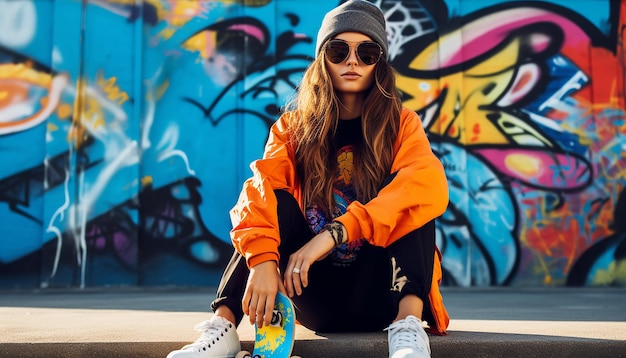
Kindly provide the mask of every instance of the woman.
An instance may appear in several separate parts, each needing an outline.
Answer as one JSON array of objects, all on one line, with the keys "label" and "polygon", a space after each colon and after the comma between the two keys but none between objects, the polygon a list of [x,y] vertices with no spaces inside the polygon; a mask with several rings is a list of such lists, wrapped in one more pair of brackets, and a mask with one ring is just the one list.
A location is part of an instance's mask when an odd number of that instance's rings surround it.
[{"label": "woman", "polygon": [[448,201],[447,183],[442,165],[432,152],[419,118],[414,112],[402,107],[395,85],[395,72],[386,60],[388,53],[384,16],[379,8],[366,1],[348,1],[326,14],[318,34],[315,60],[306,71],[296,96],[271,129],[263,158],[251,164],[254,175],[245,182],[238,202],[231,212],[232,225],[231,238],[236,250],[223,276],[212,308],[216,314],[195,328],[203,332],[197,341],[171,353],[168,357],[232,357],[241,349],[236,329],[245,314],[260,326],[270,323],[276,292],[286,292],[295,303],[297,321],[310,329],[321,332],[388,331],[390,357],[430,357],[429,339],[423,328],[422,318],[427,319],[434,333],[445,334],[449,319],[439,292],[441,273],[439,253],[435,245],[434,219],[445,212]]}]

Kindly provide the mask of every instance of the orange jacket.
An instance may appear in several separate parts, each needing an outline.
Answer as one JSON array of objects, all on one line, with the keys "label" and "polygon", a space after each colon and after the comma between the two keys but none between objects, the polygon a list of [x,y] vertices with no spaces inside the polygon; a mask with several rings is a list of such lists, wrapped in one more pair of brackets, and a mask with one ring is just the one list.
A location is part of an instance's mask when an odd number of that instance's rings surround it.
[{"label": "orange jacket", "polygon": [[[401,114],[399,135],[394,145],[394,159],[390,173],[398,172],[394,179],[366,204],[355,201],[348,206],[346,213],[336,218],[346,227],[349,242],[362,237],[375,246],[387,247],[401,237],[443,214],[448,205],[448,188],[443,166],[432,151],[419,117],[414,111],[404,108]],[[271,128],[262,159],[255,161],[250,165],[254,176],[245,181],[238,202],[230,213],[233,226],[231,238],[235,248],[245,257],[249,268],[266,261],[279,259],[278,248],[280,242],[277,213],[277,202],[273,190],[286,189],[302,204],[301,189],[295,170],[295,151],[289,140],[287,130],[289,122],[296,117],[291,111],[282,115]],[[439,289],[442,276],[440,253],[436,250],[432,285],[429,300],[435,322],[434,333],[445,334],[449,321]]]}]

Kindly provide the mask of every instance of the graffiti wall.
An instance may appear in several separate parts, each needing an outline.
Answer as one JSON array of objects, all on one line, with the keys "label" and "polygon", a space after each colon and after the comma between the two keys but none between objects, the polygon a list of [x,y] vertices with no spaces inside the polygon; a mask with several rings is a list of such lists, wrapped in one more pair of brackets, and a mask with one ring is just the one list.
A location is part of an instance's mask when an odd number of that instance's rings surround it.
[{"label": "graffiti wall", "polygon": [[[324,13],[339,1],[254,0],[240,1],[140,0],[0,0],[0,288],[198,285],[216,285],[231,252],[229,214],[244,180],[250,175],[249,163],[261,155],[266,135],[312,59],[317,31]],[[503,0],[376,0],[387,17],[390,58],[396,69],[405,106],[420,113],[434,149],[447,170],[451,198],[449,208],[437,222],[437,241],[443,255],[446,286],[626,285],[626,145],[624,29],[626,1],[586,0],[507,1]]]}]

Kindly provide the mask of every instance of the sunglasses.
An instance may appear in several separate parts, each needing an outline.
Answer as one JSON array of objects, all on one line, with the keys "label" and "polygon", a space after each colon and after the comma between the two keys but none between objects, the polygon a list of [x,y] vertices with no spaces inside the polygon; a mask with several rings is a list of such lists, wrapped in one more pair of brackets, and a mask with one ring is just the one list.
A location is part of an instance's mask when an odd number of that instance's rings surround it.
[{"label": "sunglasses", "polygon": [[325,47],[325,55],[328,60],[333,63],[336,64],[343,62],[349,56],[352,44],[356,44],[356,53],[360,61],[366,65],[373,65],[379,61],[383,53],[380,45],[370,41],[358,43],[335,39],[337,40],[330,40]]}]

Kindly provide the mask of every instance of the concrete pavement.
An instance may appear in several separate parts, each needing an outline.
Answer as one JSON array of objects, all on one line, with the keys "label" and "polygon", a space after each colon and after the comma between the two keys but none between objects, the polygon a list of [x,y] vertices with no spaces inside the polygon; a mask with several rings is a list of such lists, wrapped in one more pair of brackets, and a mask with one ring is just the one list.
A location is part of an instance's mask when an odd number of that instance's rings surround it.
[{"label": "concrete pavement", "polygon": [[[0,291],[0,357],[165,357],[168,352],[194,340],[199,334],[193,330],[194,324],[210,317],[208,305],[214,295],[214,289],[198,288],[100,288],[81,290]],[[443,287],[444,301],[452,317],[448,337],[431,336],[432,357],[626,357],[626,288],[508,288],[464,289]],[[298,326],[294,353],[306,358],[323,357],[387,357],[386,334],[382,332],[369,334],[318,334]],[[238,329],[244,348],[251,348],[254,337],[253,327],[245,321]]]}]

